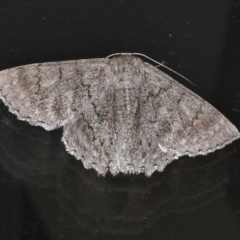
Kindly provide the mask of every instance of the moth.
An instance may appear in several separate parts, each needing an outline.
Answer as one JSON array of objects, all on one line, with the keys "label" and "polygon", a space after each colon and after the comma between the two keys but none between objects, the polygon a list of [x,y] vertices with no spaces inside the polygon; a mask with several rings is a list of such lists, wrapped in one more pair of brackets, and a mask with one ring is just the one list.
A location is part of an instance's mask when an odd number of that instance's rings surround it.
[{"label": "moth", "polygon": [[0,97],[9,108],[9,111],[17,115],[18,119],[27,121],[33,125],[42,127],[47,130],[63,127],[63,135],[62,140],[68,152],[82,161],[85,168],[93,168],[101,175],[105,175],[108,170],[114,175],[120,173],[145,173],[148,177],[156,170],[163,171],[167,164],[183,155],[194,156],[207,154],[223,147],[238,138],[240,134],[234,125],[216,109],[197,95],[154,66],[142,60],[135,54],[116,54],[111,58],[105,58],[39,63],[16,67],[0,71]]}]

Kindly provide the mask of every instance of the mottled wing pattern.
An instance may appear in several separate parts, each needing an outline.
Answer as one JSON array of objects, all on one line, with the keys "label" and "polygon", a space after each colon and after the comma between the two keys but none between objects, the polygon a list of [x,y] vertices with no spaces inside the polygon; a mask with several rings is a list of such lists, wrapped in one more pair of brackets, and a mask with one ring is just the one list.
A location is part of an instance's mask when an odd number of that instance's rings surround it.
[{"label": "mottled wing pattern", "polygon": [[153,165],[155,169],[163,170],[166,165],[175,159],[183,155],[195,156],[198,155],[204,155],[217,149],[219,149],[230,143],[239,137],[239,133],[235,126],[228,120],[217,110],[212,106],[194,93],[180,84],[158,69],[144,62],[144,79],[143,83],[148,91],[147,96],[143,97],[145,103],[142,110],[143,124],[142,126],[144,135],[150,138],[152,150],[148,153],[152,156],[150,162],[149,175]]},{"label": "mottled wing pattern", "polygon": [[109,81],[109,69],[107,65],[102,75],[102,79],[98,79],[94,76],[89,77],[88,90],[89,96],[89,101],[85,103],[85,108],[83,105],[79,112],[64,126],[63,138],[62,139],[66,147],[67,151],[73,155],[78,159],[82,160],[84,167],[88,169],[93,167],[100,175],[105,175],[109,168],[109,164],[113,159],[113,153],[115,152],[116,146],[113,140],[113,133],[114,125],[118,125],[114,118],[113,111],[114,106],[113,103],[113,96],[114,90],[112,85]]},{"label": "mottled wing pattern", "polygon": [[83,107],[88,100],[89,80],[94,74],[94,80],[100,77],[105,68],[105,59],[91,59],[89,60],[84,60],[53,62],[27,65],[4,70],[0,72],[0,97],[9,108],[9,110],[17,115],[19,119],[27,121],[33,125],[38,125],[43,127],[48,130],[63,126],[74,113]]}]

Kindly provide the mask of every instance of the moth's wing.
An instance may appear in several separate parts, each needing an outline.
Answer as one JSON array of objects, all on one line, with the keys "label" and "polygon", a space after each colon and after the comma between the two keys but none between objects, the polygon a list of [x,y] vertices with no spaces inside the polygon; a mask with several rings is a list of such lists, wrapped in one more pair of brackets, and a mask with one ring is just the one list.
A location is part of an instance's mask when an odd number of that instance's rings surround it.
[{"label": "moth's wing", "polygon": [[19,119],[28,121],[31,125],[38,125],[48,130],[63,126],[76,111],[80,111],[84,104],[89,98],[89,88],[88,86],[90,81],[99,81],[106,64],[107,59],[90,59],[88,60],[79,60],[34,64],[17,67],[1,71],[0,74],[0,97],[12,113],[16,114]]},{"label": "moth's wing", "polygon": [[[143,130],[152,142],[152,143],[158,150],[158,156],[154,157],[150,166],[154,165],[156,169],[163,170],[166,165],[173,160],[183,155],[195,156],[200,154],[204,155],[217,149],[219,149],[232,142],[240,136],[238,131],[234,125],[216,109],[204,100],[188,89],[174,80],[163,72],[147,63],[144,63],[144,79],[143,83],[148,91],[146,98],[146,102],[142,110],[146,126],[143,126]],[[148,173],[151,174],[151,168]]]},{"label": "moth's wing", "polygon": [[89,85],[90,93],[95,96],[90,102],[86,102],[86,108],[80,114],[76,114],[71,120],[64,125],[64,128],[62,140],[66,147],[67,151],[83,162],[84,167],[88,169],[93,167],[100,175],[105,175],[109,168],[109,163],[114,161],[114,155],[116,146],[114,145],[112,128],[113,130],[113,125],[119,125],[114,119],[113,112],[114,105],[113,102],[114,88],[109,80],[108,82],[109,76],[108,74],[109,70],[107,66],[102,76],[102,81],[97,81],[93,84]]}]

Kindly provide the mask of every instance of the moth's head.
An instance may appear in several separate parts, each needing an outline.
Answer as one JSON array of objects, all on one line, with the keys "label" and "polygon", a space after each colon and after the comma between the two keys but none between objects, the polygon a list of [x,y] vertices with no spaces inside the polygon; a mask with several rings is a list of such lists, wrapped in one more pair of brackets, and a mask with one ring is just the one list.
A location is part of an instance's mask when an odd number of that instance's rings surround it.
[{"label": "moth's head", "polygon": [[113,57],[110,61],[110,68],[112,71],[113,75],[117,76],[117,80],[120,82],[130,82],[139,78],[141,72],[141,68],[142,60],[139,58],[129,54],[125,55],[121,55],[116,57]]}]

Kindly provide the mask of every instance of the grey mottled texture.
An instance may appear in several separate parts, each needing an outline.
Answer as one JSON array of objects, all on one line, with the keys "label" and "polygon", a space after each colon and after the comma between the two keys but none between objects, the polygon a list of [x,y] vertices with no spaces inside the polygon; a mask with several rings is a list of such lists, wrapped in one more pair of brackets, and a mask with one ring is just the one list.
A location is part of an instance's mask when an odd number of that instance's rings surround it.
[{"label": "grey mottled texture", "polygon": [[183,155],[195,156],[200,154],[204,155],[215,150],[223,147],[239,137],[239,131],[224,116],[208,103],[161,71],[153,66],[132,55],[124,55],[108,59],[94,59],[34,64],[12,68],[0,72],[0,96],[11,112],[15,113],[19,119],[27,121],[31,124],[41,126],[47,130],[51,130],[63,126],[64,131],[62,139],[66,147],[67,151],[83,162],[85,168],[95,168],[100,175],[105,175],[108,170],[114,175],[120,172],[127,173],[138,173],[143,172],[149,177],[155,170],[163,171],[167,164]]}]

